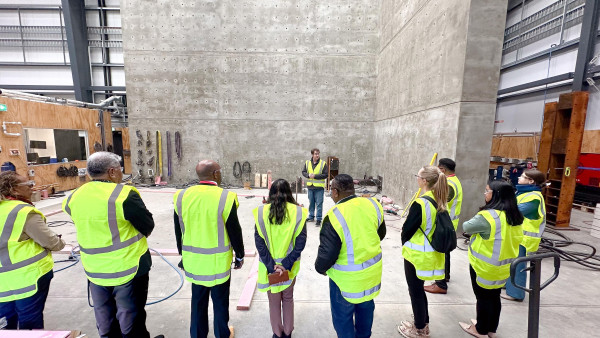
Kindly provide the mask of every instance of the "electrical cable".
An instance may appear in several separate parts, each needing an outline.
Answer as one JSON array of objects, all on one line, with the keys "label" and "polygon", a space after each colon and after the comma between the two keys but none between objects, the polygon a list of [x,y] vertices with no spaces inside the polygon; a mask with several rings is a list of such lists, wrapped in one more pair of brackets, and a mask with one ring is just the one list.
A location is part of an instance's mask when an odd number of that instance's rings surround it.
[{"label": "electrical cable", "polygon": [[[184,284],[184,279],[183,275],[179,269],[165,258],[162,254],[154,249],[150,248],[147,248],[150,250],[154,252],[160,256],[170,267],[178,273],[180,279],[180,283],[176,290],[167,296],[155,301],[150,302],[146,302],[145,306],[146,305],[151,305],[159,303],[164,301],[170,298],[179,292],[182,288]],[[92,303],[91,304],[90,289],[89,287],[90,283],[88,279],[87,298],[88,296],[88,305],[93,308],[94,307]]]},{"label": "electrical cable", "polygon": [[155,250],[151,248],[148,249],[158,254],[169,266],[170,266],[177,272],[180,278],[180,284],[176,290],[167,296],[160,299],[156,301],[151,302],[147,302],[146,305],[151,305],[159,303],[166,300],[170,298],[180,291],[184,284],[184,279],[183,275],[180,270],[176,267],[163,256],[162,254]]},{"label": "electrical cable", "polygon": [[240,162],[236,161],[233,166],[233,176],[238,179],[242,177],[242,168]]},{"label": "electrical cable", "polygon": [[[74,266],[75,265],[80,261],[80,255],[77,253],[75,253],[75,249],[80,247],[79,246],[72,248],[69,256],[67,260],[62,260],[54,261],[55,265],[56,263],[69,262],[73,262],[73,263],[57,270],[52,271],[55,272],[53,273],[59,272]],[[64,221],[67,222],[69,221]]]},{"label": "electrical cable", "polygon": [[68,224],[75,224],[71,221],[65,220],[61,221],[50,221],[46,223],[48,227],[56,227]]},{"label": "electrical cable", "polygon": [[175,150],[177,157],[178,160],[181,160],[182,154],[181,139],[181,135],[179,131],[178,131],[176,132],[175,133],[175,141],[174,139],[175,145]]}]

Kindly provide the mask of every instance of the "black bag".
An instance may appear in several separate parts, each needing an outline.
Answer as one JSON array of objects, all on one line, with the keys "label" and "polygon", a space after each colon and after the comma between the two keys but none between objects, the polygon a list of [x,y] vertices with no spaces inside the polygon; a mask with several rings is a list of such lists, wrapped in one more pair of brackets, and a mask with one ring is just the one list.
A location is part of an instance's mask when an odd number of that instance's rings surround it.
[{"label": "black bag", "polygon": [[[437,212],[435,222],[436,226],[430,242],[429,238],[425,234],[422,228],[418,227],[423,233],[435,251],[442,253],[449,253],[457,247],[457,239],[455,230],[451,219],[447,210],[442,212]],[[434,199],[433,199],[428,196],[424,196],[425,199],[432,203],[434,208],[437,208],[437,204]]]}]

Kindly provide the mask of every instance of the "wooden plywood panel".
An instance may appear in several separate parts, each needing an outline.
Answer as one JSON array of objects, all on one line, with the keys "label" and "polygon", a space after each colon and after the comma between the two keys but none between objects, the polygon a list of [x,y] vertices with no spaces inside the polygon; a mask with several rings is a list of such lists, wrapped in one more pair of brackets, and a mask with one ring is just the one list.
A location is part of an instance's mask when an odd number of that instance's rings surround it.
[{"label": "wooden plywood panel", "polygon": [[538,167],[540,171],[545,172],[548,170],[550,161],[551,147],[554,136],[554,132],[558,107],[558,102],[552,102],[545,105],[544,113],[544,117],[539,150],[538,157]]},{"label": "wooden plywood panel", "polygon": [[492,143],[492,151],[491,156],[498,156],[507,158],[528,159],[526,158],[536,159],[537,157],[536,151],[539,140],[539,136],[510,136],[505,135],[494,137]]},{"label": "wooden plywood panel", "polygon": [[600,130],[584,130],[581,152],[584,153],[591,153],[600,154]]},{"label": "wooden plywood panel", "polygon": [[[20,121],[23,125],[9,125],[9,132],[17,132],[23,134],[23,127],[57,129],[71,129],[87,131],[88,137],[89,155],[94,152],[93,146],[95,142],[101,143],[101,130],[96,125],[99,121],[99,114],[97,110],[74,107],[48,103],[35,102],[4,97],[0,97],[0,103],[7,104],[7,112],[0,112],[0,121]],[[61,178],[56,175],[56,171],[63,163],[27,166],[24,135],[16,136],[10,136],[0,133],[0,144],[2,148],[0,155],[0,163],[9,162],[14,164],[18,173],[24,176],[28,177],[28,169],[35,169],[34,179],[37,186],[53,184],[58,184],[58,191],[73,189],[79,186],[84,182],[78,177]],[[110,127],[110,113],[106,112],[105,118],[108,122],[108,133],[107,142],[112,143],[112,135]],[[87,161],[73,162],[66,163],[67,168],[71,163],[79,168],[84,168]],[[9,149],[19,149],[21,156],[9,156]]]}]

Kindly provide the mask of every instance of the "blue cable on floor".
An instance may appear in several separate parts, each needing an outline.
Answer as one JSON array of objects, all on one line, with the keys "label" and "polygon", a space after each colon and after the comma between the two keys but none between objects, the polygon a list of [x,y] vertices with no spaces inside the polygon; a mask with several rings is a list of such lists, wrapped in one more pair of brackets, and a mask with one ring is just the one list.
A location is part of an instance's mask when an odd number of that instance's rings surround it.
[{"label": "blue cable on floor", "polygon": [[151,302],[147,302],[146,305],[150,305],[155,304],[161,302],[170,298],[180,291],[183,286],[184,282],[184,278],[183,275],[180,270],[176,267],[163,256],[162,254],[155,250],[151,248],[148,249],[156,253],[170,266],[177,272],[180,278],[180,284],[178,288],[174,292],[167,296],[163,298],[156,301]]},{"label": "blue cable on floor", "polygon": [[[170,266],[178,273],[180,279],[180,283],[177,289],[169,295],[165,297],[155,301],[151,302],[147,302],[146,305],[151,305],[159,303],[166,300],[170,298],[176,294],[180,291],[184,284],[184,278],[182,272],[175,266],[170,262],[159,252],[154,249],[150,248],[149,249],[157,254]],[[56,261],[53,263],[69,262],[73,261],[73,263],[67,266],[57,270],[54,270],[54,272],[59,272],[74,266],[80,261],[79,255],[74,252],[77,247],[71,249],[70,257],[66,260],[62,260]],[[90,301],[89,288],[88,286],[88,303],[92,308],[93,306]]]}]

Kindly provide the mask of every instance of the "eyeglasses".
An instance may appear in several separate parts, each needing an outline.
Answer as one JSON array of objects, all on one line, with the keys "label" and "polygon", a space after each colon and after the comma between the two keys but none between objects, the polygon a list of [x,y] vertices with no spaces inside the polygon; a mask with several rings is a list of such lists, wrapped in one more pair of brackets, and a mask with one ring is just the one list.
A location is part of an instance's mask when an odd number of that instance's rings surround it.
[{"label": "eyeglasses", "polygon": [[519,177],[522,178],[530,180],[532,179],[530,178],[524,174],[523,174]]},{"label": "eyeglasses", "polygon": [[18,186],[26,186],[31,187],[35,186],[35,181],[31,180],[29,181],[28,181],[16,184]]},{"label": "eyeglasses", "polygon": [[415,177],[419,178],[424,179],[423,177],[417,174],[414,174]]},{"label": "eyeglasses", "polygon": [[485,195],[492,192],[492,190],[488,190],[486,189],[484,193],[484,195]]}]

